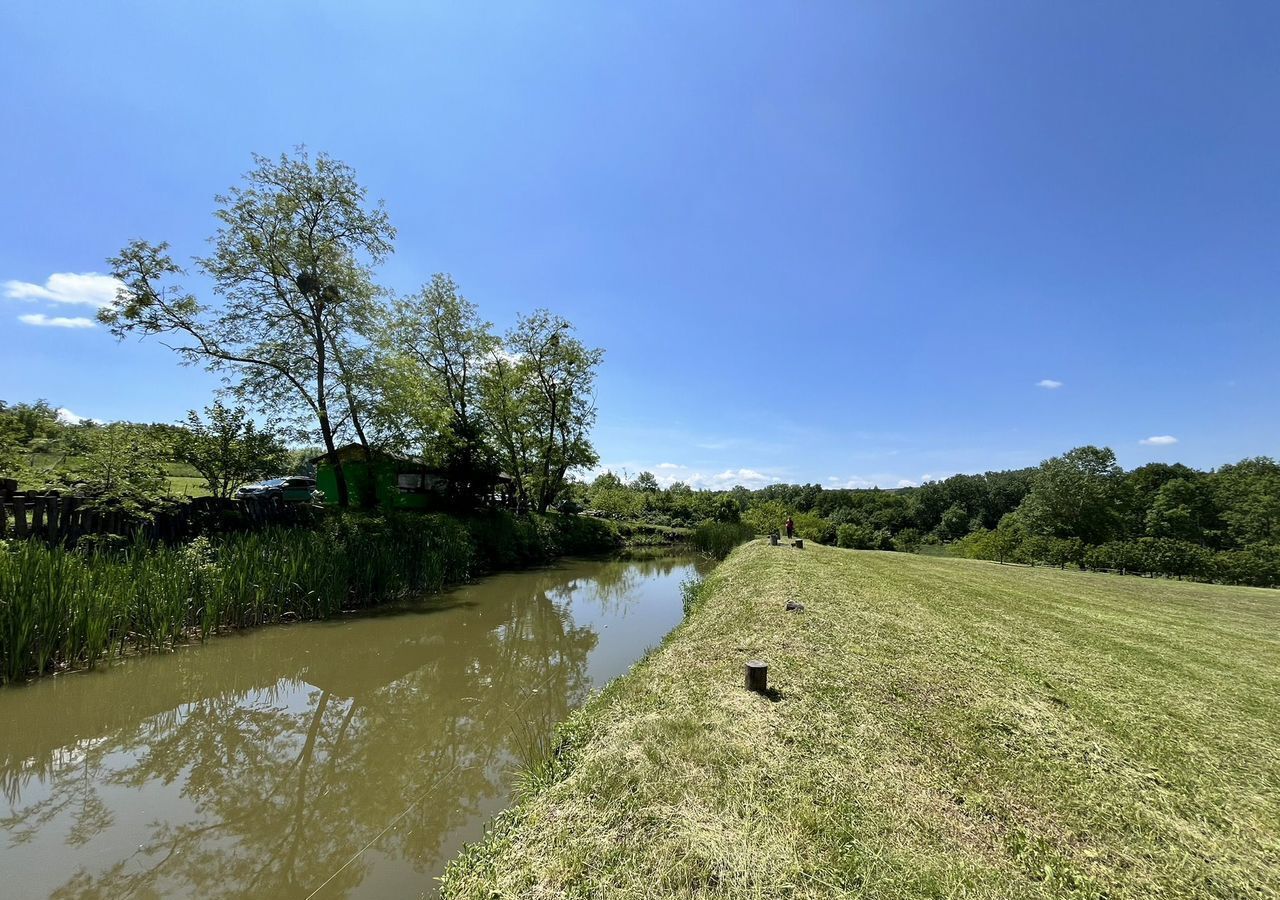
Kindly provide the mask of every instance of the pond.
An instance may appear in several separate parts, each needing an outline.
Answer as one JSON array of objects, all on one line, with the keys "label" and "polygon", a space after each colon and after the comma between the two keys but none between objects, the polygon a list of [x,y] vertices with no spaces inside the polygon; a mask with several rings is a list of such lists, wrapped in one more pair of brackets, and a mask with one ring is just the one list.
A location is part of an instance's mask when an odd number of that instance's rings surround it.
[{"label": "pond", "polygon": [[464,843],[480,838],[486,822],[509,804],[512,774],[587,695],[624,671],[681,620],[680,582],[694,576],[702,563],[671,557],[646,560],[572,561],[547,569],[498,575],[428,599],[385,609],[378,614],[227,635],[165,655],[134,658],[100,671],[63,676],[0,690],[0,894],[7,898],[165,896],[299,898],[435,896],[437,875]]}]

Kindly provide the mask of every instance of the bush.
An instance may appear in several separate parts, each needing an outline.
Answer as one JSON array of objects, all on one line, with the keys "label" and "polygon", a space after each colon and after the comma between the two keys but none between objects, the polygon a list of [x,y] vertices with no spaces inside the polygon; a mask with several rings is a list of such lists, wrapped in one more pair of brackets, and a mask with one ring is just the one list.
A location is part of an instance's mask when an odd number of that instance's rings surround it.
[{"label": "bush", "polygon": [[847,524],[838,526],[836,538],[837,547],[862,550],[881,549],[892,549],[892,541],[887,531],[874,529],[870,525],[860,524]]}]

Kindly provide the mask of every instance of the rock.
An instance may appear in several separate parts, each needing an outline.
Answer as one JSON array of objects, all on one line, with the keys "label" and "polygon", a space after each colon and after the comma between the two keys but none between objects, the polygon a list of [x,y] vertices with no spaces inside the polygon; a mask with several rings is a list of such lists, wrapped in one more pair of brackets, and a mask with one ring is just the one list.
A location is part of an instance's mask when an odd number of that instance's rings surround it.
[{"label": "rock", "polygon": [[788,600],[786,604],[786,610],[796,612],[803,611],[805,608],[803,604],[794,600]]}]

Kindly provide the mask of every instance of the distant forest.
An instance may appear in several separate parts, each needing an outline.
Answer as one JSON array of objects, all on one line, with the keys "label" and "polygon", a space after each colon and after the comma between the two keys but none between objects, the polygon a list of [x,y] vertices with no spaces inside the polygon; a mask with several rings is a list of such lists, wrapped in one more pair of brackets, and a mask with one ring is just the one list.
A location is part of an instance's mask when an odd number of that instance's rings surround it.
[{"label": "distant forest", "polygon": [[590,511],[608,518],[648,521],[660,525],[692,525],[708,518],[745,521],[759,533],[774,531],[791,515],[802,538],[846,548],[933,552],[1012,563],[1051,565],[1272,587],[1280,585],[1280,464],[1267,457],[1247,459],[1206,472],[1178,464],[1151,463],[1126,472],[1117,464],[1113,450],[1086,445],[1029,469],[952,477],[909,489],[825,489],[818,484],[772,485],[758,490],[696,491],[680,483],[661,490],[652,473],[644,472],[628,483],[608,472],[586,485],[575,485],[576,501]]}]

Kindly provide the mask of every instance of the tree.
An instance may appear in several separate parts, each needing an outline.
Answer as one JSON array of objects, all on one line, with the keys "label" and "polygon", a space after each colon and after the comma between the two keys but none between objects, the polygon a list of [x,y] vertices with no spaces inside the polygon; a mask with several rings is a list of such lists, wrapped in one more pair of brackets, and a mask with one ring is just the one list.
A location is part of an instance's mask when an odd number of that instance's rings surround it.
[{"label": "tree", "polygon": [[255,155],[255,168],[245,175],[243,184],[216,198],[219,226],[210,256],[195,259],[200,270],[211,279],[222,304],[217,309],[201,303],[172,280],[186,273],[168,254],[168,245],[135,240],[110,260],[114,276],[123,283],[116,303],[98,315],[117,337],[161,335],[179,340],[172,348],[187,362],[239,377],[228,381],[228,389],[238,398],[273,413],[292,414],[305,440],[317,432],[334,465],[340,505],[349,504],[345,471],[336,453],[335,432],[348,422],[366,445],[350,356],[370,323],[376,294],[370,268],[390,254],[395,233],[381,204],[369,208],[352,168],[321,153],[314,160],[301,148],[294,156],[283,155],[277,160]]},{"label": "tree", "polygon": [[1231,540],[1238,546],[1246,546],[1256,543],[1280,543],[1280,463],[1266,457],[1243,460],[1236,464],[1223,466],[1211,477],[1214,492]]},{"label": "tree", "polygon": [[1167,538],[1201,544],[1205,544],[1217,535],[1217,514],[1206,482],[1185,478],[1174,478],[1164,483],[1156,492],[1145,517],[1145,530],[1150,537]]},{"label": "tree", "polygon": [[399,432],[400,444],[414,443],[447,471],[458,505],[471,507],[497,474],[493,451],[487,439],[488,426],[480,402],[480,377],[499,344],[490,324],[481,318],[476,306],[458,293],[456,282],[448,275],[438,274],[416,294],[396,301],[377,337],[384,368],[378,375],[380,394],[379,420]]},{"label": "tree", "polygon": [[168,478],[163,462],[168,450],[147,427],[126,423],[115,423],[86,431],[83,437],[82,454],[71,468],[61,474],[60,480],[73,487],[95,507],[122,511],[130,515],[146,517],[155,502],[168,493]]},{"label": "tree", "polygon": [[567,472],[592,465],[599,459],[588,437],[595,420],[594,387],[595,371],[603,356],[601,349],[590,349],[570,334],[574,327],[565,319],[542,309],[521,318],[506,336],[503,347],[494,350],[482,379],[483,407],[494,432],[495,447],[500,463],[512,479],[520,505],[544,513],[564,487]]},{"label": "tree", "polygon": [[204,479],[211,495],[222,498],[230,497],[233,490],[244,482],[285,471],[289,463],[288,451],[270,428],[259,429],[243,407],[228,408],[219,401],[205,409],[207,423],[195,410],[189,411],[184,428],[175,441],[174,452],[176,458],[191,465]]},{"label": "tree", "polygon": [[1085,446],[1045,461],[1034,476],[1031,490],[1018,510],[1019,517],[1031,534],[1065,538],[1078,537],[1087,544],[1103,543],[1114,534],[1120,524],[1118,487],[1122,472],[1109,448]]},{"label": "tree", "polygon": [[938,529],[939,535],[945,539],[958,539],[968,533],[970,522],[968,513],[962,505],[956,503],[946,509],[942,516]]},{"label": "tree", "polygon": [[651,472],[642,471],[633,482],[631,486],[632,490],[645,493],[655,493],[659,491],[660,487],[655,477]]}]

